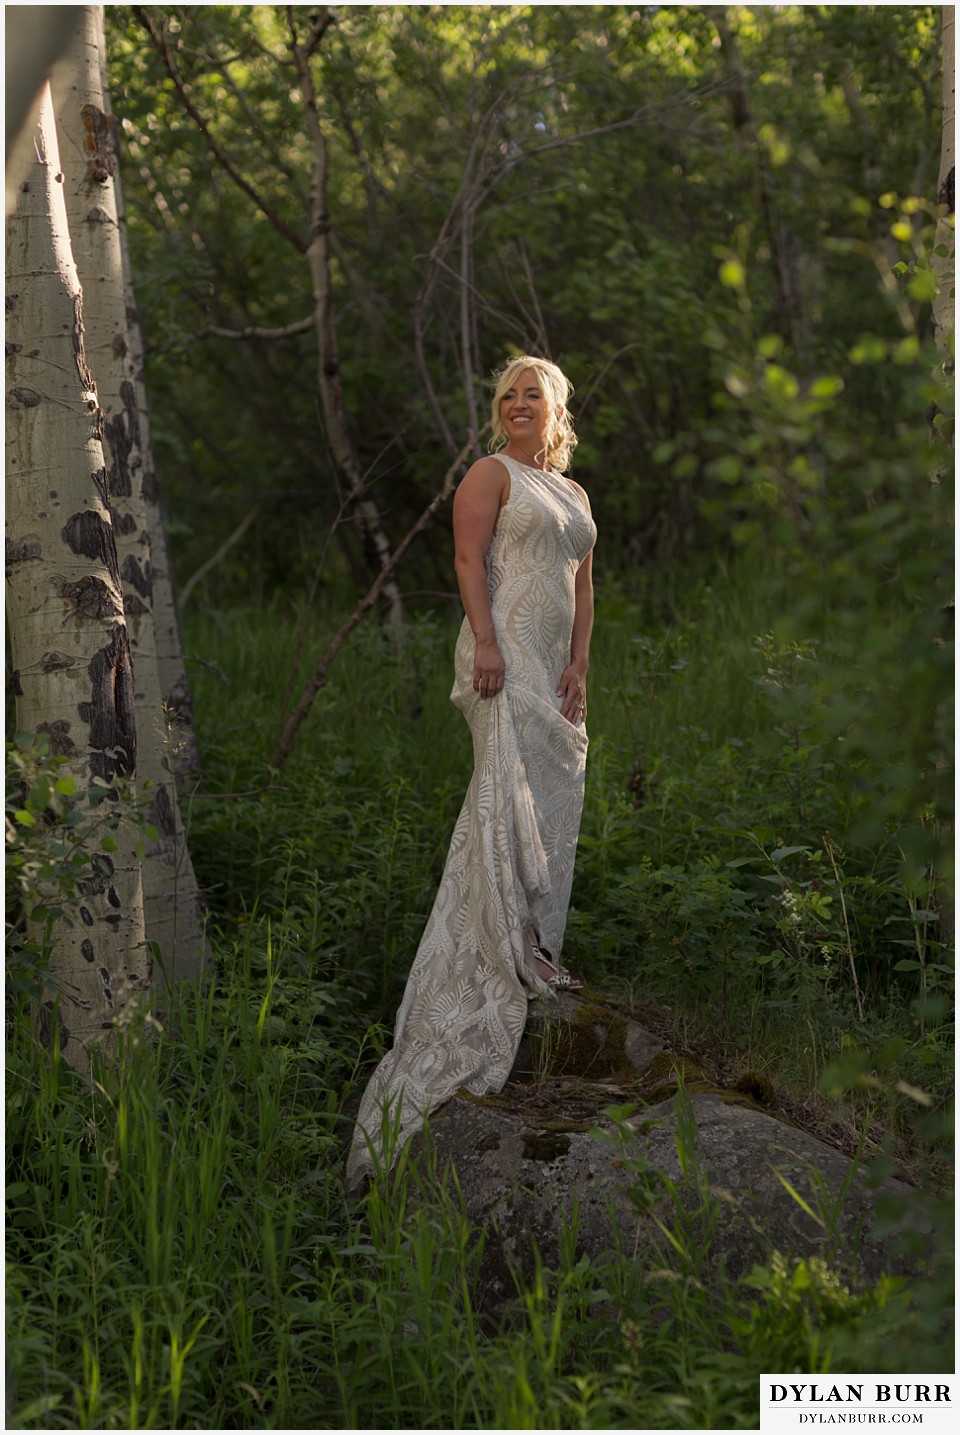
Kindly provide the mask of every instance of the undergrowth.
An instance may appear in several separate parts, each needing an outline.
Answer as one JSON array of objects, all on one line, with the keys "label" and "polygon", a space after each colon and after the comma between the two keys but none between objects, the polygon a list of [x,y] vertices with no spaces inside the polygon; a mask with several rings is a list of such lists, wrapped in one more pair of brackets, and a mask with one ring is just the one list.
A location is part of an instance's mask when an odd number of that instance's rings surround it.
[{"label": "undergrowth", "polygon": [[[862,1290],[820,1260],[787,1261],[774,1250],[743,1279],[719,1279],[691,1234],[689,1192],[704,1226],[717,1199],[688,1151],[681,1185],[658,1186],[628,1143],[620,1157],[641,1214],[655,1198],[672,1261],[591,1260],[577,1253],[574,1212],[555,1269],[539,1262],[506,1311],[492,1315],[480,1297],[483,1245],[446,1173],[402,1159],[353,1209],[344,1202],[340,1170],[351,1099],[382,1049],[431,902],[470,769],[469,734],[448,700],[453,633],[434,619],[413,624],[400,643],[371,624],[338,659],[286,767],[263,789],[294,644],[294,619],[278,602],[273,611],[196,615],[186,635],[204,760],[204,786],[186,802],[192,853],[210,908],[211,983],[186,995],[163,1028],[130,1028],[127,1057],[85,1081],[33,1043],[23,980],[7,1002],[7,1298],[8,1422],[26,1428],[747,1428],[754,1426],[760,1372],[947,1369],[948,1259],[918,1288],[888,1278]],[[869,822],[869,783],[822,715],[833,659],[829,629],[792,637],[752,590],[732,583],[675,611],[601,594],[590,685],[592,756],[565,960],[600,988],[662,1006],[731,1065],[760,1070],[885,1137],[908,1128],[919,1150],[943,1150],[950,1069],[949,964],[937,938],[935,874],[916,835],[930,819],[904,790],[901,821]],[[615,1111],[605,1113],[610,1138],[629,1142]]]}]

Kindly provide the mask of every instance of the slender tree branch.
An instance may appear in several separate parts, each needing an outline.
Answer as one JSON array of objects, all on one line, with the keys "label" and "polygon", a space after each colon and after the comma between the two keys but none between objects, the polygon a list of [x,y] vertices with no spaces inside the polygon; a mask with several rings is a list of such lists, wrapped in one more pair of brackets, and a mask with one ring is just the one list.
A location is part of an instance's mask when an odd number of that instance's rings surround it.
[{"label": "slender tree branch", "polygon": [[[286,7],[292,54],[299,79],[307,130],[313,147],[313,164],[311,181],[309,243],[306,250],[313,290],[318,365],[317,376],[327,441],[355,508],[369,555],[383,570],[390,558],[390,544],[377,503],[372,496],[364,496],[365,485],[344,406],[336,325],[336,314],[330,260],[330,220],[327,191],[328,167],[328,147],[318,108],[309,55],[298,42],[294,6]],[[402,602],[398,586],[392,581],[387,588],[390,621],[397,627],[403,622]]]},{"label": "slender tree branch", "polygon": [[213,156],[241,190],[248,195],[277,231],[301,253],[306,253],[307,245],[305,239],[289,226],[275,210],[243,175],[213,133],[205,117],[191,97],[189,88],[180,73],[162,26],[155,26],[146,6],[133,6],[132,11],[148,34],[163,62],[183,105],[202,133]]},{"label": "slender tree branch", "polygon": [[[351,507],[352,499],[342,500],[325,537],[318,562],[315,569],[295,638],[292,658],[280,705],[281,713],[286,710],[297,671],[311,611],[325,565],[330,543]],[[364,487],[368,483],[373,472],[389,449],[401,439],[408,425],[403,425],[383,447],[363,476]]]},{"label": "slender tree branch", "polygon": [[313,55],[328,28],[337,22],[334,12],[324,6],[320,10],[310,33],[301,48],[307,58]]},{"label": "slender tree branch", "polygon": [[258,340],[280,340],[313,330],[315,321],[312,315],[285,326],[274,328],[251,326],[240,329],[230,329],[211,324],[198,331],[194,337],[198,339],[213,337],[235,341]]},{"label": "slender tree branch", "polygon": [[489,425],[485,424],[479,432],[471,434],[446,472],[442,486],[398,545],[368,590],[328,645],[298,704],[288,718],[271,759],[272,773],[264,787],[269,787],[273,775],[281,768],[290,752],[299,727],[309,711],[318,692],[325,685],[329,668],[349,635],[373,606],[385,584],[392,575],[399,562],[416,537],[427,525],[435,513],[450,496],[458,473]]},{"label": "slender tree branch", "polygon": [[195,586],[220,563],[230,550],[242,537],[260,511],[259,504],[246,513],[241,522],[216,551],[185,583],[179,596],[179,607],[183,608]]}]

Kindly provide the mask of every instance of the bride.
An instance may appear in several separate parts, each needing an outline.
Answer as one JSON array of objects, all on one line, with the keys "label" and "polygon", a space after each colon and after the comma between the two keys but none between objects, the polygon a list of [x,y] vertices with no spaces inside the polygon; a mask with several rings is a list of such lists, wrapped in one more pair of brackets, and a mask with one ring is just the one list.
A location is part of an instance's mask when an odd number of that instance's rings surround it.
[{"label": "bride", "polygon": [[592,554],[596,531],[585,490],[564,475],[577,440],[566,404],[573,388],[558,367],[545,359],[525,355],[512,360],[498,376],[492,406],[493,454],[474,463],[458,486],[454,504],[455,567],[465,615],[456,648],[452,700],[465,716],[472,732],[475,770],[455,829],[442,879],[397,1014],[393,1046],[380,1063],[363,1095],[347,1163],[347,1185],[354,1188],[381,1160],[384,1121],[397,1130],[396,1150],[423,1124],[423,1117],[463,1088],[477,1096],[500,1091],[507,1080],[524,1030],[528,999],[579,985],[560,963],[583,799],[586,752],[586,682],[593,617]]}]

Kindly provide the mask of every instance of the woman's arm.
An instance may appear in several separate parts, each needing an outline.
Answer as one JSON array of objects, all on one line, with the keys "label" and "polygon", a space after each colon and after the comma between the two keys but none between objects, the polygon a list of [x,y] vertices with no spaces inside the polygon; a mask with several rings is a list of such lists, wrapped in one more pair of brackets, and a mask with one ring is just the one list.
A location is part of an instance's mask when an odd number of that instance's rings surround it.
[{"label": "woman's arm", "polygon": [[484,698],[495,696],[503,687],[505,664],[496,641],[491,609],[487,574],[484,561],[489,548],[500,509],[509,497],[509,475],[504,465],[494,458],[482,458],[472,465],[458,487],[454,498],[453,517],[455,548],[455,569],[463,605],[476,641],[473,681],[473,688]]},{"label": "woman's arm", "polygon": [[[570,662],[562,674],[556,693],[562,697],[561,715],[573,723],[586,716],[586,682],[589,665],[589,652],[594,619],[594,599],[592,579],[592,551],[580,565],[575,578],[575,608],[571,639]],[[578,711],[582,705],[584,712]]]}]

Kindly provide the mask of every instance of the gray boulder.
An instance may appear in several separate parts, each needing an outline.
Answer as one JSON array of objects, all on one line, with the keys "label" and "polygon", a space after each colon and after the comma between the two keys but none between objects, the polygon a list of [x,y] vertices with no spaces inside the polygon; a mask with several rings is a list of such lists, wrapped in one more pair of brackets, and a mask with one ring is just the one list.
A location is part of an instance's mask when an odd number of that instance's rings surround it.
[{"label": "gray boulder", "polygon": [[[672,1053],[643,1025],[605,1003],[566,995],[549,1009],[537,1004],[508,1086],[496,1097],[477,1098],[461,1093],[432,1116],[427,1141],[437,1154],[439,1170],[453,1166],[471,1224],[485,1231],[481,1305],[500,1310],[515,1292],[514,1274],[530,1277],[536,1245],[548,1267],[558,1264],[565,1229],[575,1228],[576,1253],[599,1259],[617,1252],[653,1267],[692,1271],[702,1280],[739,1277],[777,1251],[787,1258],[821,1256],[850,1284],[875,1281],[881,1273],[907,1269],[875,1233],[872,1220],[882,1198],[917,1230],[929,1228],[912,1188],[899,1180],[871,1181],[870,1172],[762,1103],[774,1098],[772,1088],[760,1076],[727,1090],[692,1056]],[[410,1153],[415,1161],[423,1157],[424,1136],[416,1136]],[[670,1228],[682,1250],[665,1237],[662,1226]]]}]

